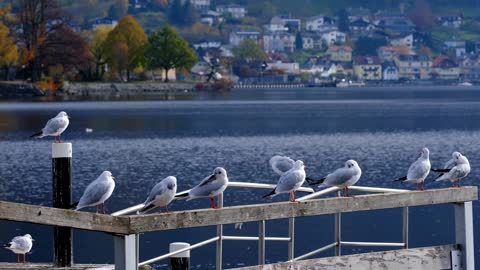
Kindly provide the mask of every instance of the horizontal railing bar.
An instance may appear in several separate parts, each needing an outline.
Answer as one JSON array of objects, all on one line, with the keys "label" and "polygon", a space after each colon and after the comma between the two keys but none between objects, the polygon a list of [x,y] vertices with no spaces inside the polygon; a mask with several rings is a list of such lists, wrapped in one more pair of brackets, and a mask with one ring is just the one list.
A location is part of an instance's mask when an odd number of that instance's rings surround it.
[{"label": "horizontal railing bar", "polygon": [[149,264],[168,258],[172,256],[180,253],[198,248],[217,241],[219,238],[218,236],[198,243],[182,249],[176,250],[178,251],[171,252],[161,256],[139,263],[138,266],[142,266],[148,264]]},{"label": "horizontal railing bar", "polygon": [[344,246],[359,246],[382,247],[404,247],[405,245],[405,243],[398,243],[380,242],[357,242],[341,241],[341,245]]},{"label": "horizontal railing bar", "polygon": [[[401,189],[380,188],[374,187],[354,186],[350,186],[349,189],[358,191],[374,193],[402,193],[409,192],[409,190]],[[297,201],[303,201],[320,197],[320,196],[340,190],[339,188],[335,187],[328,187],[330,188],[326,188],[314,193],[306,195],[297,199]]]},{"label": "horizontal railing bar", "polygon": [[303,255],[297,257],[289,261],[290,262],[304,259],[308,257],[310,257],[314,255],[332,248],[336,247],[339,244],[336,242],[333,243],[317,249]]},{"label": "horizontal railing bar", "polygon": [[[258,241],[259,239],[259,237],[241,236],[222,236],[222,239],[225,240],[230,240],[247,241]],[[270,241],[290,241],[290,238],[288,237],[265,237],[265,240]]]},{"label": "horizontal railing bar", "polygon": [[[273,184],[254,183],[244,182],[229,182],[228,187],[243,188],[269,189],[273,189],[277,185]],[[135,213],[140,210],[144,207],[144,203],[136,205],[114,212],[111,216],[119,216],[128,215],[134,213]],[[303,192],[312,193],[315,191],[311,188],[306,187],[302,187],[297,190]],[[176,195],[181,195],[190,191],[190,189],[186,190],[176,193]]]},{"label": "horizontal railing bar", "polygon": [[460,188],[433,189],[422,191],[413,191],[405,193],[394,193],[359,195],[352,197],[333,197],[295,202],[283,202],[233,206],[216,209],[197,209],[185,211],[177,211],[166,214],[156,214],[137,216],[129,216],[130,223],[130,234],[185,228],[202,227],[223,224],[229,224],[250,222],[264,220],[284,219],[294,217],[314,216],[331,214],[396,208],[473,201],[478,199],[478,188],[473,185]]},{"label": "horizontal railing bar", "polygon": [[306,195],[295,200],[298,201],[303,201],[316,198],[326,194],[334,192],[339,190],[339,188],[337,187],[329,187],[314,193]]}]

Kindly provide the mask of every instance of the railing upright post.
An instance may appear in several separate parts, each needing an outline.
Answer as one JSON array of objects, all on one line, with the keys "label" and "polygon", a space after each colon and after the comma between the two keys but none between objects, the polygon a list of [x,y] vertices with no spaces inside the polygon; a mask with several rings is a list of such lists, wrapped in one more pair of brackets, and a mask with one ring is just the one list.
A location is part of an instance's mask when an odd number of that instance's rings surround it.
[{"label": "railing upright post", "polygon": [[114,235],[114,251],[115,259],[114,257],[115,265],[115,270],[138,270],[138,248],[137,244],[138,238],[134,233],[130,235]]},{"label": "railing upright post", "polygon": [[289,218],[289,237],[290,239],[288,243],[288,260],[292,260],[294,257],[294,249],[295,231],[295,219],[296,218],[293,217]]},{"label": "railing upright post", "polygon": [[[335,248],[335,256],[341,256],[341,213],[335,213],[335,241],[337,244],[337,246]],[[340,197],[340,191],[336,191],[337,197]]]},{"label": "railing upright post", "polygon": [[470,201],[468,202],[458,203],[454,204],[455,214],[455,226],[456,244],[459,244],[461,246],[462,260],[462,269],[469,270],[475,270],[474,261],[474,246],[473,223],[473,215],[472,202]]},{"label": "railing upright post", "polygon": [[[221,270],[222,268],[222,264],[223,244],[223,226],[224,225],[221,224],[217,225],[217,236],[220,238],[217,240],[216,251],[216,268],[217,270]],[[222,193],[218,195],[218,207],[221,208],[223,207],[223,193]]]},{"label": "railing upright post", "polygon": [[408,249],[409,247],[409,209],[408,207],[404,207],[403,210],[403,225],[402,229],[403,229],[402,235],[404,246],[404,248]]},{"label": "railing upright post", "polygon": [[258,264],[260,265],[264,265],[265,263],[265,233],[265,220],[261,220],[260,222],[259,220],[259,233],[258,252]]}]

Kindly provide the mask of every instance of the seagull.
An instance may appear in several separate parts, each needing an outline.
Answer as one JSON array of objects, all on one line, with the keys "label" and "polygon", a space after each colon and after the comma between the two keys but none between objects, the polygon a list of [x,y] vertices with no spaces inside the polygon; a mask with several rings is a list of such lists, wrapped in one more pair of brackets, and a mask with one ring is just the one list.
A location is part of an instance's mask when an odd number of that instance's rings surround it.
[{"label": "seagull", "polygon": [[229,179],[228,181],[227,173],[225,169],[221,167],[218,167],[214,169],[213,173],[205,178],[196,186],[190,190],[188,192],[176,195],[175,198],[186,198],[187,201],[192,199],[209,197],[211,200],[212,208],[216,209],[215,201],[214,197],[224,192],[228,185]]},{"label": "seagull", "polygon": [[60,135],[65,131],[69,124],[69,117],[66,112],[63,111],[59,113],[54,118],[50,119],[42,130],[30,136],[32,139],[32,137],[37,138],[42,138],[46,136],[54,136],[54,142],[58,142],[61,143]]},{"label": "seagull", "polygon": [[293,167],[281,175],[277,185],[271,192],[262,197],[273,197],[285,193],[290,193],[290,198],[288,199],[292,202],[295,202],[295,191],[302,186],[306,178],[306,174],[304,168],[305,167],[303,161],[297,160],[293,165]]},{"label": "seagull", "polygon": [[345,196],[349,197],[349,187],[357,183],[361,176],[362,171],[358,164],[355,160],[349,160],[345,162],[344,167],[340,168],[329,174],[325,177],[318,180],[308,181],[310,185],[316,185],[321,184],[320,187],[335,186],[343,189]]},{"label": "seagull", "polygon": [[154,186],[150,192],[147,199],[144,204],[145,206],[138,212],[142,214],[148,211],[157,207],[165,207],[167,213],[169,212],[167,205],[173,200],[177,190],[177,181],[176,177],[172,176],[168,176]]},{"label": "seagull", "polygon": [[96,213],[98,213],[98,205],[102,204],[102,211],[105,215],[105,202],[112,194],[115,187],[115,182],[111,172],[109,171],[104,171],[98,178],[87,186],[83,194],[78,203],[74,204],[76,206],[75,210],[79,210],[83,208],[92,206],[96,206]]},{"label": "seagull", "polygon": [[10,250],[16,254],[17,254],[17,262],[20,263],[20,254],[24,255],[23,256],[23,263],[26,263],[26,253],[27,253],[32,249],[33,243],[34,240],[30,234],[26,234],[23,236],[17,236],[12,239],[8,244],[2,246]]},{"label": "seagull", "polygon": [[[280,176],[281,176],[292,168],[295,162],[294,160],[287,156],[284,156],[276,155],[272,157],[271,157],[269,161],[270,164],[274,172]],[[306,175],[306,180],[309,181],[313,181],[313,179],[312,179],[307,176]]]},{"label": "seagull", "polygon": [[457,186],[460,187],[460,180],[466,177],[470,172],[471,168],[468,160],[465,156],[458,152],[452,152],[452,159],[445,164],[444,169],[431,169],[433,171],[442,173],[437,177],[435,181],[451,180],[452,187],[455,187],[455,182],[457,182]]},{"label": "seagull", "polygon": [[431,167],[429,156],[429,151],[427,147],[422,148],[420,157],[413,163],[411,165],[408,170],[407,176],[402,177],[394,181],[399,181],[412,182],[416,184],[416,189],[419,188],[418,184],[421,184],[420,190],[424,190],[424,182],[430,171]]}]

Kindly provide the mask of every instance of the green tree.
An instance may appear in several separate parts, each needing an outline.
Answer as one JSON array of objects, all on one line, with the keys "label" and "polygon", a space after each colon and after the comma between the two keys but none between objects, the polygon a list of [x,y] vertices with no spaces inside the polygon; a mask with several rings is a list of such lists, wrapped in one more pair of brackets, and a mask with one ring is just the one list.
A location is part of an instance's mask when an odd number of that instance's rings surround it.
[{"label": "green tree", "polygon": [[190,0],[187,0],[184,5],[183,8],[183,14],[182,19],[183,17],[183,22],[182,22],[184,26],[190,26],[194,24],[195,22],[199,20],[199,17],[197,12],[194,7],[191,3]]},{"label": "green tree", "polygon": [[303,40],[302,36],[300,32],[297,32],[295,39],[295,48],[298,50],[303,50]]},{"label": "green tree", "polygon": [[348,13],[346,9],[344,8],[343,8],[339,10],[337,14],[338,20],[338,27],[339,31],[345,32],[349,32],[349,24]]},{"label": "green tree", "polygon": [[363,37],[359,37],[357,41],[355,43],[355,54],[358,55],[368,55],[373,56],[377,54],[377,50],[379,47],[387,45],[387,40],[384,38],[377,38]]},{"label": "green tree", "polygon": [[94,80],[101,80],[103,76],[104,72],[104,67],[107,62],[108,51],[107,50],[107,46],[104,45],[109,33],[112,31],[112,28],[107,26],[103,26],[98,28],[93,32],[92,37],[89,44],[89,49],[91,56],[91,61],[94,66],[95,72]]},{"label": "green tree", "polygon": [[234,48],[233,49],[234,58],[237,63],[242,62],[247,62],[261,61],[266,60],[267,56],[266,54],[258,44],[253,40],[249,39],[244,39],[238,46]]},{"label": "green tree", "polygon": [[146,52],[146,58],[148,69],[163,69],[165,73],[165,82],[168,82],[168,72],[172,69],[180,69],[189,70],[196,63],[197,58],[193,50],[188,47],[188,43],[170,26],[166,26],[155,32],[149,36]]},{"label": "green tree", "polygon": [[9,37],[9,30],[4,24],[0,22],[0,67],[4,69],[5,73],[5,80],[9,80],[10,68],[17,62],[18,58],[18,49],[14,42],[13,38]]},{"label": "green tree", "polygon": [[168,10],[168,18],[170,23],[176,25],[182,25],[183,9],[181,2],[181,0],[173,0],[173,1]]},{"label": "green tree", "polygon": [[[118,24],[108,35],[105,42],[105,51],[108,52],[106,59],[110,66],[115,68],[121,79],[125,70],[127,79],[130,80],[130,75],[133,70],[145,63],[144,52],[145,46],[147,43],[147,37],[143,29],[132,16],[125,16],[120,20]],[[125,60],[120,61],[119,56],[122,55],[118,52],[124,53],[121,58],[125,57]]]}]

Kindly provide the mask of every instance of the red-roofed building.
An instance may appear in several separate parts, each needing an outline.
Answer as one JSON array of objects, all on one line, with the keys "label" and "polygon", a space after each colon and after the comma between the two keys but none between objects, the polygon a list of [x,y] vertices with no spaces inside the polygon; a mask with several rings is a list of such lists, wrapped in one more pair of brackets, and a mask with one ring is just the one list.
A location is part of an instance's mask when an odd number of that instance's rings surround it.
[{"label": "red-roofed building", "polygon": [[458,64],[447,56],[445,55],[441,55],[434,59],[432,63],[432,76],[434,79],[443,80],[458,80],[460,75],[460,68]]},{"label": "red-roofed building", "polygon": [[373,57],[367,56],[355,56],[353,64],[354,73],[358,79],[363,80],[382,80],[382,68],[381,61],[378,57],[374,56]]},{"label": "red-roofed building", "polygon": [[332,61],[341,62],[351,62],[352,60],[352,48],[348,46],[330,46],[327,51],[327,53],[330,57],[331,62]]}]

